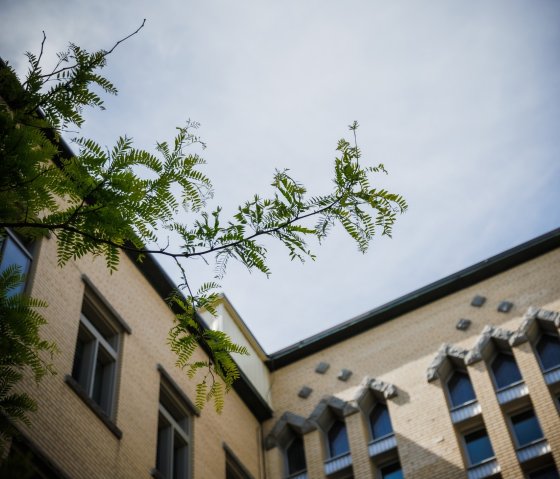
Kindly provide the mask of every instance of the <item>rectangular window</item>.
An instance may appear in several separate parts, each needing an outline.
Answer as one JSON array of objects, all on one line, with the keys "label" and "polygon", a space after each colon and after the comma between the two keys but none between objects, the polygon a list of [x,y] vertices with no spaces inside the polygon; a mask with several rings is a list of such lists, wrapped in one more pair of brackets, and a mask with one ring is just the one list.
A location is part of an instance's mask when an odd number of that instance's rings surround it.
[{"label": "rectangular window", "polygon": [[483,429],[464,435],[464,439],[469,466],[474,466],[494,457],[494,452],[486,431]]},{"label": "rectangular window", "polygon": [[254,479],[251,475],[238,459],[228,447],[224,445],[226,456],[226,479]]},{"label": "rectangular window", "polygon": [[560,476],[555,466],[549,466],[545,468],[534,472],[529,474],[529,479],[560,479]]},{"label": "rectangular window", "polygon": [[381,475],[382,479],[402,479],[404,478],[401,467],[400,463],[395,463],[390,465],[382,467],[381,470]]},{"label": "rectangular window", "polygon": [[[19,273],[25,276],[29,273],[30,265],[31,267],[32,256],[29,250],[30,244],[25,244],[23,240],[20,237],[9,230],[0,231],[0,273],[4,271],[8,266],[15,265],[19,266]],[[10,296],[23,292],[25,288],[25,283],[22,283],[11,290],[9,294]]]},{"label": "rectangular window", "polygon": [[522,447],[544,438],[539,422],[533,410],[528,410],[524,412],[513,416],[511,416],[511,422],[516,442],[518,447]]},{"label": "rectangular window", "polygon": [[118,326],[102,308],[93,301],[91,295],[85,294],[83,303],[77,339],[72,372],[72,377],[82,388],[86,396],[93,400],[110,419],[114,416],[114,410],[116,381],[119,357],[119,348],[122,332]]},{"label": "rectangular window", "polygon": [[170,386],[162,381],[160,389],[156,464],[157,473],[154,475],[159,478],[172,479],[186,479],[190,477],[190,451],[192,446],[191,441],[191,419],[189,411],[182,403]]}]

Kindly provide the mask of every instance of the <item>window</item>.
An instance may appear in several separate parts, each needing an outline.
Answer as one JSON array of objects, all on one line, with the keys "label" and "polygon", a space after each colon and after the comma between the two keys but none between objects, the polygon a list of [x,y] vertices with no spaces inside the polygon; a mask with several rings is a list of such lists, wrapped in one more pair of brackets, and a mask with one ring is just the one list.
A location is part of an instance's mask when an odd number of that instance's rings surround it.
[{"label": "window", "polygon": [[190,418],[188,410],[176,398],[169,386],[162,383],[160,390],[158,425],[157,452],[156,459],[156,468],[158,473],[157,477],[168,479],[185,479],[189,477],[190,467],[189,461],[190,439]]},{"label": "window", "polygon": [[[25,276],[28,274],[32,260],[32,256],[28,249],[29,244],[25,245],[23,241],[19,237],[9,230],[0,231],[0,273],[4,271],[8,266],[15,265],[19,266],[19,273]],[[9,294],[10,296],[15,294],[22,293],[25,288],[25,283],[22,283],[11,290]]]},{"label": "window", "polygon": [[306,463],[304,445],[303,438],[299,435],[295,435],[293,439],[286,449],[285,454],[286,452],[287,471],[289,475],[295,474],[306,470]]},{"label": "window", "polygon": [[558,337],[546,334],[543,334],[539,340],[536,347],[542,370],[545,372],[560,366],[560,341]]},{"label": "window", "polygon": [[522,377],[517,365],[512,355],[499,352],[492,362],[491,367],[496,387],[499,390],[507,387],[522,380]]},{"label": "window", "polygon": [[373,440],[376,440],[393,433],[393,430],[387,406],[384,404],[377,404],[372,410],[369,417],[370,423],[371,432]]},{"label": "window", "polygon": [[400,463],[395,463],[381,468],[381,475],[382,479],[403,479],[403,475]]},{"label": "window", "polygon": [[494,452],[487,434],[485,430],[483,429],[471,433],[464,436],[465,443],[469,466],[474,466],[494,457]]},{"label": "window", "polygon": [[516,442],[519,448],[543,438],[543,434],[536,416],[533,410],[529,410],[511,417],[511,422]]},{"label": "window", "polygon": [[72,377],[80,385],[87,397],[93,400],[109,418],[114,416],[115,389],[120,338],[120,331],[107,317],[103,316],[86,296],[83,303],[72,371]]},{"label": "window", "polygon": [[550,466],[548,467],[534,472],[529,474],[529,479],[560,479],[560,474],[559,476],[558,471],[555,466]]},{"label": "window", "polygon": [[475,400],[476,398],[469,376],[465,373],[461,371],[455,371],[447,383],[447,387],[451,404],[453,408],[458,407]]},{"label": "window", "polygon": [[328,432],[329,457],[335,457],[339,455],[345,454],[349,452],[349,445],[346,427],[345,423],[337,419],[333,423]]}]

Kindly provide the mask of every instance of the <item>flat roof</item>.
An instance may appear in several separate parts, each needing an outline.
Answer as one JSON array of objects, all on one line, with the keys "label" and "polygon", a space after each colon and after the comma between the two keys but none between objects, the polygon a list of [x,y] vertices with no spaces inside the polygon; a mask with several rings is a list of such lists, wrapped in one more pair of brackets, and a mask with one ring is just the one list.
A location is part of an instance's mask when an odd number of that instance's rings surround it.
[{"label": "flat roof", "polygon": [[560,247],[560,228],[551,231],[505,251],[425,286],[371,310],[282,349],[269,355],[267,362],[269,370],[274,371],[359,334],[448,295],[464,289],[559,247]]}]

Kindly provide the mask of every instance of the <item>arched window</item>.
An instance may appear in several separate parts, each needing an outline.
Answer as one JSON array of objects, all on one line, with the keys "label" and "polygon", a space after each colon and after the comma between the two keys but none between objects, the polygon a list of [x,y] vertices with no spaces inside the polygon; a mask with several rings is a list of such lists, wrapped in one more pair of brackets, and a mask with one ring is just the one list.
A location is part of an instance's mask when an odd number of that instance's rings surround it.
[{"label": "arched window", "polygon": [[393,433],[393,430],[387,406],[384,404],[377,404],[372,410],[369,417],[372,436],[374,440],[378,439]]},{"label": "arched window", "polygon": [[329,453],[330,457],[333,457],[344,454],[349,452],[349,445],[346,427],[345,423],[337,419],[330,428],[328,432],[328,439]]},{"label": "arched window", "polygon": [[547,371],[560,366],[560,341],[558,337],[546,334],[543,334],[539,340],[536,347],[542,370]]},{"label": "arched window", "polygon": [[497,390],[502,389],[507,387],[522,380],[522,377],[518,367],[512,355],[503,353],[498,353],[498,354],[493,361],[491,366]]},{"label": "arched window", "polygon": [[303,439],[300,435],[296,435],[286,449],[286,456],[288,475],[291,475],[296,473],[301,472],[306,470],[306,465],[304,445]]},{"label": "arched window", "polygon": [[452,407],[457,407],[467,403],[476,399],[476,397],[468,374],[461,371],[455,371],[449,380],[447,386]]}]

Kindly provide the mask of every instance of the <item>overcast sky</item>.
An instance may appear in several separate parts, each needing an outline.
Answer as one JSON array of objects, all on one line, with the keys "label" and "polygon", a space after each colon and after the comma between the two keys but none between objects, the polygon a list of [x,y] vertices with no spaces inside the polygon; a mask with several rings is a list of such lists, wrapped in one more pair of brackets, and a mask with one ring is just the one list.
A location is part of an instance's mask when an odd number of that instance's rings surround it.
[{"label": "overcast sky", "polygon": [[[391,174],[378,183],[404,195],[411,207],[394,228],[394,239],[378,238],[364,257],[342,232],[336,232],[318,249],[316,262],[291,263],[282,248],[271,247],[271,279],[232,265],[222,284],[225,292],[268,353],[274,351],[555,228],[560,225],[560,2],[553,0],[336,1],[318,0],[253,1],[175,0],[170,1],[0,0],[0,55],[22,72],[25,67],[24,50],[38,52],[44,29],[47,35],[45,60],[49,62],[70,40],[90,50],[107,48],[147,19],[146,28],[111,54],[105,74],[120,88],[119,96],[107,100],[105,112],[88,114],[84,134],[110,147],[119,135],[131,135],[139,147],[152,148],[156,141],[173,138],[174,128],[190,118],[203,124],[199,132],[209,146],[204,153],[216,191],[215,200],[227,212],[257,192],[267,193],[274,168],[287,168],[316,195],[328,190],[337,139],[348,135],[347,124],[359,121],[358,141],[368,164],[383,162]],[[197,285],[213,277],[200,261],[191,267],[191,280]]]}]

